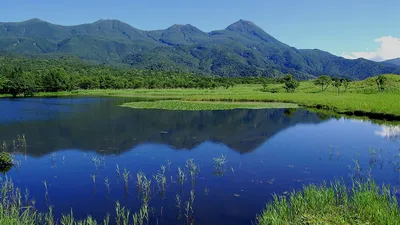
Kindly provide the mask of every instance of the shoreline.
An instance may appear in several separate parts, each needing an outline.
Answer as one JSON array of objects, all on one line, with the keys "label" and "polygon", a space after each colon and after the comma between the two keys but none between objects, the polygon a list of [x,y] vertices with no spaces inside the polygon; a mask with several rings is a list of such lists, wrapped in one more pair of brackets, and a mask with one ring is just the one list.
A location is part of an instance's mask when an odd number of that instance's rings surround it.
[{"label": "shoreline", "polygon": [[[288,105],[296,105],[308,109],[315,109],[345,116],[367,117],[371,119],[390,121],[400,121],[400,94],[391,92],[385,93],[377,93],[369,94],[346,92],[339,95],[330,92],[316,93],[299,92],[291,93],[278,93],[262,92],[257,90],[255,85],[238,85],[237,87],[226,89],[202,90],[204,89],[123,89],[117,90],[111,89],[97,90],[79,90],[71,91],[38,93],[32,98],[41,97],[120,97],[133,98],[150,101],[157,100],[176,100],[188,102],[219,102],[236,104],[259,103],[266,103]],[[3,98],[12,96],[0,95]]]}]

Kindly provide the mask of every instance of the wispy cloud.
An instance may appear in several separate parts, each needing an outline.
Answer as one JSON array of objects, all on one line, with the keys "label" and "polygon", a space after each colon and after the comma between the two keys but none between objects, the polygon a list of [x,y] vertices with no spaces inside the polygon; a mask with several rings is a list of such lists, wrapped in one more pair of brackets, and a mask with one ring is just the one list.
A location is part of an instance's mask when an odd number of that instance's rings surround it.
[{"label": "wispy cloud", "polygon": [[390,36],[386,36],[375,39],[375,43],[376,42],[380,43],[380,47],[373,51],[358,52],[342,53],[342,57],[346,58],[351,59],[363,58],[376,61],[382,61],[395,58],[399,58],[400,56],[400,38],[398,38]]},{"label": "wispy cloud", "polygon": [[381,127],[381,131],[376,131],[375,134],[382,137],[392,140],[400,140],[400,126],[392,126],[382,125]]}]

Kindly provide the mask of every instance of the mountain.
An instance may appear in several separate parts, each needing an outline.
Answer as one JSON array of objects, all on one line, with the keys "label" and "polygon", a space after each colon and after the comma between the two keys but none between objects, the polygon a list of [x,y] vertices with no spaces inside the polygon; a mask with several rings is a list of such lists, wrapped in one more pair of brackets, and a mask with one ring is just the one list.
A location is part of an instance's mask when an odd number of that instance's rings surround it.
[{"label": "mountain", "polygon": [[8,23],[0,23],[0,51],[4,52],[39,56],[44,55],[74,55],[84,59],[99,63],[116,64],[125,64],[139,68],[169,70],[177,70],[195,73],[200,75],[213,74],[224,76],[256,76],[279,77],[289,73],[300,79],[307,79],[322,75],[340,76],[355,79],[362,79],[375,75],[385,73],[400,73],[400,66],[387,63],[380,63],[369,61],[364,59],[350,60],[319,50],[297,49],[281,42],[250,21],[240,20],[230,25],[224,29],[210,32],[204,32],[191,25],[173,25],[165,30],[143,31],[117,20],[100,20],[93,23],[73,26],[61,26],[37,19],[33,19],[24,22]]},{"label": "mountain", "polygon": [[[28,101],[32,104],[38,106],[37,112],[42,112],[49,107],[61,107],[69,112],[77,110],[81,113],[66,113],[65,110],[58,115],[60,119],[34,120],[30,118],[9,120],[13,117],[0,117],[0,123],[7,123],[7,126],[0,126],[0,131],[4,140],[11,140],[23,130],[28,142],[27,154],[31,156],[44,156],[56,151],[68,149],[79,149],[83,151],[95,151],[99,154],[120,154],[144,144],[160,144],[169,146],[177,150],[191,150],[205,142],[211,142],[226,145],[232,150],[241,154],[250,153],[274,136],[285,130],[300,124],[318,124],[328,119],[306,110],[296,109],[289,110],[281,109],[251,110],[246,109],[207,111],[170,111],[148,110],[133,110],[117,106],[130,99],[117,98],[104,101],[81,102],[77,104],[67,101],[61,104],[57,102],[45,102],[33,99],[21,99],[17,101]],[[8,115],[10,110],[6,109],[2,112]]]},{"label": "mountain", "polygon": [[383,61],[383,63],[396,65],[400,66],[400,58],[396,58],[394,59]]}]

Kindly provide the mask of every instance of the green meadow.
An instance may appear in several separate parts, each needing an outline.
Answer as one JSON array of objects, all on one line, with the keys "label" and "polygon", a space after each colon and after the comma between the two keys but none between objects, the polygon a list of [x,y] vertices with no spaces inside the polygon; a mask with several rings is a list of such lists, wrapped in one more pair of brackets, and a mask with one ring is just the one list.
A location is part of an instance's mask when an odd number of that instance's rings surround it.
[{"label": "green meadow", "polygon": [[[268,84],[264,90],[262,84],[255,84],[237,85],[228,89],[224,88],[210,89],[134,89],[112,90],[78,90],[70,92],[44,93],[39,93],[38,96],[114,96],[143,98],[151,100],[151,102],[145,103],[135,103],[124,105],[136,108],[141,107],[146,108],[179,109],[187,109],[196,110],[199,108],[204,108],[206,104],[200,102],[204,101],[209,102],[213,101],[218,102],[221,106],[213,105],[208,109],[248,108],[250,102],[265,102],[292,103],[303,107],[323,109],[337,113],[352,115],[375,115],[384,117],[391,116],[396,118],[400,117],[400,76],[396,75],[385,75],[388,79],[386,83],[384,92],[379,91],[376,84],[375,77],[360,81],[350,82],[347,88],[341,87],[338,94],[337,88],[331,85],[325,91],[321,91],[320,87],[315,85],[312,81],[306,81],[300,82],[300,86],[292,93],[287,93],[282,84]],[[176,102],[156,102],[153,100],[172,100],[170,99],[186,101],[184,103]],[[272,107],[277,107],[273,104],[271,105],[264,105],[263,108]],[[189,106],[188,101],[192,101],[196,102]],[[261,105],[252,105],[259,109]],[[238,104],[238,102],[247,102],[242,104]]]},{"label": "green meadow", "polygon": [[136,108],[156,109],[175,110],[197,110],[195,111],[204,110],[219,110],[242,109],[251,109],[274,108],[295,108],[299,107],[295,104],[287,103],[280,103],[258,102],[220,102],[198,101],[193,101],[171,100],[163,100],[159,101],[140,101],[136,102],[126,103],[122,105],[123,107]]}]

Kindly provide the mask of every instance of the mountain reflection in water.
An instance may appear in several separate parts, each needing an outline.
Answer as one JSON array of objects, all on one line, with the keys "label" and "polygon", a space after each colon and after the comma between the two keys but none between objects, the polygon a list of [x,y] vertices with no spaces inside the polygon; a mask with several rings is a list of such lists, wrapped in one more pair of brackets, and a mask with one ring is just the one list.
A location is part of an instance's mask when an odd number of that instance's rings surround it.
[{"label": "mountain reflection in water", "polygon": [[[29,146],[27,154],[34,156],[42,156],[61,149],[79,149],[85,151],[94,151],[109,154],[118,154],[133,148],[141,143],[152,143],[165,144],[176,149],[192,149],[206,141],[210,141],[226,145],[235,151],[242,153],[251,152],[274,135],[287,128],[300,123],[317,123],[324,121],[315,114],[306,110],[280,109],[250,110],[244,109],[221,111],[175,111],[130,109],[117,106],[132,99],[114,98],[42,98],[13,102],[4,101],[0,104],[11,104],[2,112],[10,117],[7,121],[3,121],[0,127],[0,132],[4,140],[11,140],[19,134],[25,134]],[[13,103],[14,109],[10,107]]]}]

